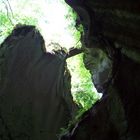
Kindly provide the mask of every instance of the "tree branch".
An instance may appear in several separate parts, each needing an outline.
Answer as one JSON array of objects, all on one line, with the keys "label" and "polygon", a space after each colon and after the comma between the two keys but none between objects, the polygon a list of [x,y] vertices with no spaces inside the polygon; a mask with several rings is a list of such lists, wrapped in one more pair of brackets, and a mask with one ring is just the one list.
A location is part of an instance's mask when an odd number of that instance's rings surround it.
[{"label": "tree branch", "polygon": [[7,2],[9,6],[12,16],[13,18],[14,16],[13,11],[11,7],[11,5],[9,1],[10,0],[7,0]]},{"label": "tree branch", "polygon": [[9,12],[7,4],[3,1],[4,4],[6,9],[8,20],[9,18],[10,23],[14,26],[14,25],[9,15]]}]

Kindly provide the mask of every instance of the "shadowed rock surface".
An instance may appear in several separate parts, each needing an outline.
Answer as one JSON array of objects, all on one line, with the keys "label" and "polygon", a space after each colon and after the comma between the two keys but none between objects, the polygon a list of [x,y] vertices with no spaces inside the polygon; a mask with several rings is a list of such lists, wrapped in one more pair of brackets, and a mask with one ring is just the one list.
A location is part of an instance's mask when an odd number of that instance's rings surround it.
[{"label": "shadowed rock surface", "polygon": [[68,125],[68,121],[71,119],[74,106],[70,92],[70,88],[68,85],[70,81],[70,75],[66,71],[66,67],[65,58],[52,54],[46,52],[44,45],[44,41],[41,35],[37,29],[33,26],[21,26],[14,29],[11,34],[5,40],[0,47],[0,58],[1,62],[0,69],[1,76],[0,83],[0,140],[56,140],[60,132],[60,128]]},{"label": "shadowed rock surface", "polygon": [[139,140],[140,138],[140,82],[140,39],[140,1],[124,0],[74,0],[65,0],[77,13],[79,17],[81,23],[84,27],[84,36],[82,40],[83,47],[85,51],[84,54],[84,60],[86,68],[89,70],[92,76],[93,83],[98,91],[103,93],[102,99],[95,104],[90,110],[85,113],[81,119],[76,125],[71,128],[70,132],[61,139],[64,140]]}]

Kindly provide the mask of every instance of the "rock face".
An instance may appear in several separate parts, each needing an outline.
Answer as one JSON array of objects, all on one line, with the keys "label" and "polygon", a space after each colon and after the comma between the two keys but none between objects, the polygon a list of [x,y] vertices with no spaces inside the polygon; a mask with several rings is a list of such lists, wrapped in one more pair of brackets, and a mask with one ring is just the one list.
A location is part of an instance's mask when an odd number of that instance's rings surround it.
[{"label": "rock face", "polygon": [[65,70],[66,66],[64,57],[62,57],[45,52],[44,41],[40,33],[36,30],[34,26],[21,26],[13,30],[13,31],[3,43],[0,47],[0,56],[1,60],[0,71],[1,75],[0,84],[0,140],[56,140],[60,132],[60,128],[68,125],[74,105],[70,92],[70,87],[67,86],[66,83],[70,82],[70,78]]},{"label": "rock face", "polygon": [[77,140],[140,140],[140,86],[140,47],[140,25],[140,4],[138,1],[124,0],[123,1],[119,0],[74,0],[76,1],[69,0],[65,0],[77,13],[84,27],[84,37],[82,41],[84,49],[85,49],[84,60],[86,68],[90,70],[92,77],[93,82],[98,91],[103,93],[102,99],[95,104],[92,108],[83,115],[83,119],[78,123],[78,126],[68,139]]}]

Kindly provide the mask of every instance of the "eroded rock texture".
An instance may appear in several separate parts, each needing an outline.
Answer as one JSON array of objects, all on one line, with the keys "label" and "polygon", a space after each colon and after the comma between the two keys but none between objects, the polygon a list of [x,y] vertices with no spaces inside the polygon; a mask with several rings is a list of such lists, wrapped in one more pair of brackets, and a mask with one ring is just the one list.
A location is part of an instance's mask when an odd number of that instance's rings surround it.
[{"label": "eroded rock texture", "polygon": [[62,139],[81,140],[140,140],[140,73],[140,38],[140,5],[139,1],[123,0],[124,1],[118,0],[65,0],[77,13],[81,22],[84,27],[84,36],[82,40],[84,49],[85,49],[84,60],[86,68],[90,70],[92,77],[93,82],[98,91],[103,93],[102,99],[95,104],[92,108],[83,115],[83,119],[73,127],[72,131]]},{"label": "eroded rock texture", "polygon": [[65,58],[50,53],[46,53],[44,45],[44,41],[41,35],[37,29],[33,26],[20,26],[13,30],[13,31],[3,43],[0,47],[0,86],[0,140],[56,140],[60,132],[60,128],[67,126],[69,121],[71,118],[74,105],[70,92],[70,87],[65,84],[70,82],[70,78],[66,70]]}]

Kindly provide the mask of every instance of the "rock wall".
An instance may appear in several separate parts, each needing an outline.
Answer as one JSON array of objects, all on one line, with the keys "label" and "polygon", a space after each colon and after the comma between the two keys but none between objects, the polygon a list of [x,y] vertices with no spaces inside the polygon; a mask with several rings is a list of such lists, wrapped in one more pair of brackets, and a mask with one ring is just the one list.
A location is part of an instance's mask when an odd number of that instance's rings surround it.
[{"label": "rock wall", "polygon": [[14,29],[11,34],[7,37],[0,47],[0,84],[0,140],[57,140],[62,127],[67,126],[69,121],[72,117],[72,113],[75,105],[73,102],[72,97],[70,91],[70,87],[68,84],[70,83],[70,79],[69,75],[66,71],[66,66],[65,59],[63,56],[47,53],[44,46],[44,41],[41,35],[37,29],[33,26],[28,26],[24,25]]},{"label": "rock wall", "polygon": [[76,1],[69,0],[65,0],[77,13],[80,20],[84,27],[84,36],[82,40],[83,47],[85,51],[84,54],[84,60],[86,68],[90,70],[92,79],[94,84],[98,91],[103,93],[102,99],[95,104],[92,108],[83,115],[83,117],[74,130],[75,130],[71,135],[70,139],[75,140],[139,140],[140,138],[140,95],[140,74],[139,76],[140,68],[140,26],[140,5],[139,1],[123,0],[124,1],[118,0],[74,0]]}]

